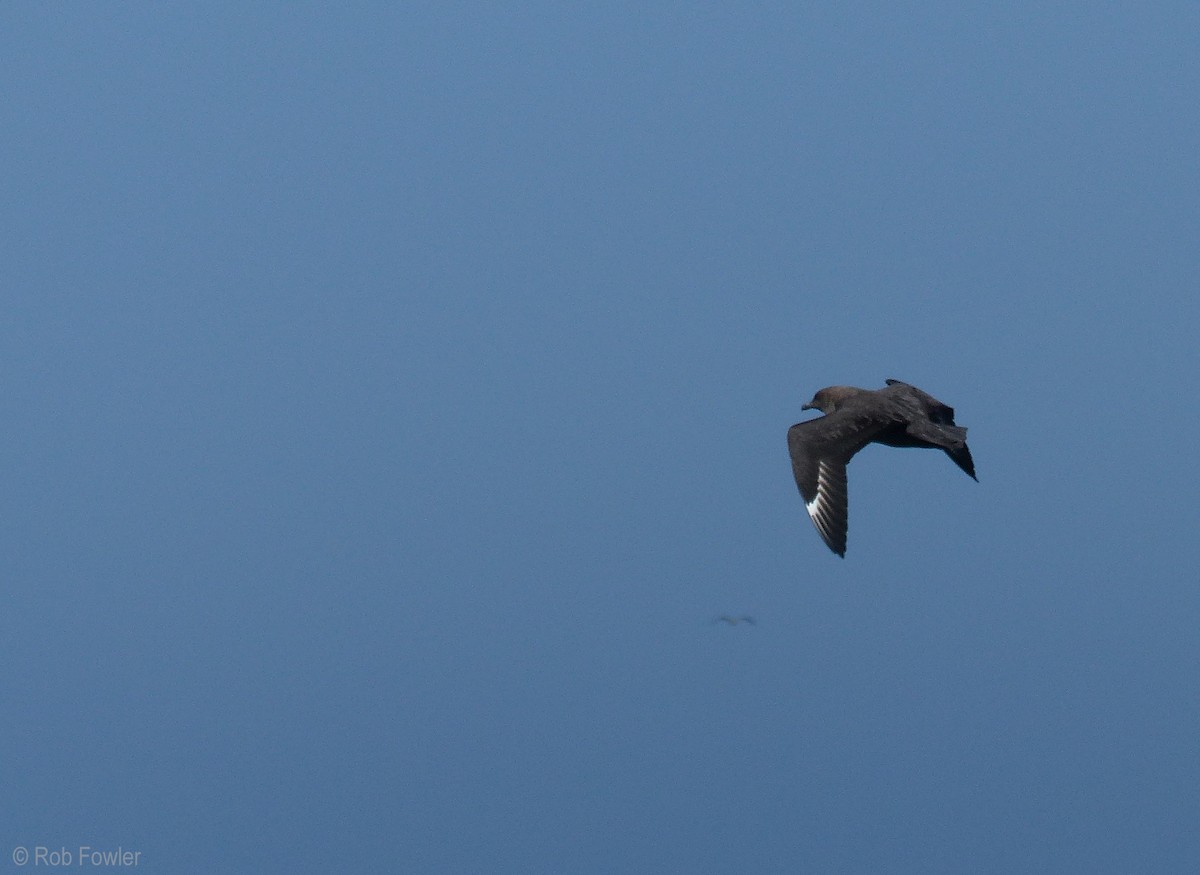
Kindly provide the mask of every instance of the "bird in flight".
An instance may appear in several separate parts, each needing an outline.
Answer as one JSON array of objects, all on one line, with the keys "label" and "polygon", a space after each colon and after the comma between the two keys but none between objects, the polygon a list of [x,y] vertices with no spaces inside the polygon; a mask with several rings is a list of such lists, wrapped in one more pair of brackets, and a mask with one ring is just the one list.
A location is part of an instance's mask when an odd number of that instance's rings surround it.
[{"label": "bird in flight", "polygon": [[714,624],[723,622],[731,626],[735,626],[741,623],[746,623],[750,625],[756,625],[756,620],[752,617],[747,615],[739,616],[722,615],[714,620]]},{"label": "bird in flight", "polygon": [[788,443],[794,476],[808,512],[824,542],[839,556],[845,556],[848,524],[846,465],[855,454],[870,442],[896,447],[917,447],[941,449],[968,475],[977,481],[974,464],[966,442],[967,429],[954,424],[954,410],[918,388],[889,378],[884,389],[870,390],[847,386],[834,386],[821,389],[802,409],[817,409],[825,415],[796,424],[788,429]]}]

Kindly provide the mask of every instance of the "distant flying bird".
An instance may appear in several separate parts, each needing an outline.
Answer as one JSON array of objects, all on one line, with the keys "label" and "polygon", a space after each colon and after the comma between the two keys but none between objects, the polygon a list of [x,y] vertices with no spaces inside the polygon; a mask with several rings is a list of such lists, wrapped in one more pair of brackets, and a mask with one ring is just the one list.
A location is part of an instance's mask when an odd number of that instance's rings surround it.
[{"label": "distant flying bird", "polygon": [[731,626],[735,626],[741,623],[746,623],[750,625],[756,625],[756,621],[753,617],[745,615],[736,617],[728,615],[723,615],[713,620],[714,624],[723,622]]},{"label": "distant flying bird", "polygon": [[855,454],[870,442],[896,447],[920,447],[941,449],[967,474],[977,481],[973,461],[966,443],[967,429],[954,424],[954,410],[918,388],[889,378],[885,389],[869,390],[847,386],[834,386],[821,389],[803,409],[819,409],[825,416],[792,425],[788,432],[788,444],[795,479],[810,516],[823,540],[838,556],[845,556],[848,522],[846,465]]}]

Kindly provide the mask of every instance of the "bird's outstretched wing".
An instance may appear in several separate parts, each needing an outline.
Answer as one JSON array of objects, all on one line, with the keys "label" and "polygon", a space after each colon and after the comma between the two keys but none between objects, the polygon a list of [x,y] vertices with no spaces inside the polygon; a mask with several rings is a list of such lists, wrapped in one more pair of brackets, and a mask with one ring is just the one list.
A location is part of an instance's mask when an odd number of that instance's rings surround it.
[{"label": "bird's outstretched wing", "polygon": [[793,425],[788,432],[788,443],[794,476],[810,517],[822,538],[832,551],[841,556],[845,555],[848,526],[848,508],[846,466],[850,459],[877,434],[894,423],[894,418],[885,411],[859,410],[852,405],[827,415]]},{"label": "bird's outstretched wing", "polygon": [[954,426],[954,409],[915,386],[893,379],[888,379],[884,381],[888,387],[896,387],[889,393],[891,400],[907,407],[911,414],[908,418],[912,420],[926,418],[935,423]]}]

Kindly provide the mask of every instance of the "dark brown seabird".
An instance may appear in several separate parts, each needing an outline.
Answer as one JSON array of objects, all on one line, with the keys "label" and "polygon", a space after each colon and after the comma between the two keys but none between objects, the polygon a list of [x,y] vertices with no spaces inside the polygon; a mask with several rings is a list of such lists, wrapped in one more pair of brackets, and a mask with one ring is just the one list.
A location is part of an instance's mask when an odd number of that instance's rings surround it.
[{"label": "dark brown seabird", "polygon": [[803,409],[819,409],[825,416],[792,425],[788,432],[788,443],[795,479],[810,516],[823,540],[838,556],[845,556],[848,522],[846,465],[855,454],[870,442],[896,447],[920,447],[941,449],[967,474],[977,481],[973,461],[966,443],[967,429],[954,424],[954,410],[918,388],[890,378],[885,389],[869,390],[847,386],[834,386],[821,389]]}]

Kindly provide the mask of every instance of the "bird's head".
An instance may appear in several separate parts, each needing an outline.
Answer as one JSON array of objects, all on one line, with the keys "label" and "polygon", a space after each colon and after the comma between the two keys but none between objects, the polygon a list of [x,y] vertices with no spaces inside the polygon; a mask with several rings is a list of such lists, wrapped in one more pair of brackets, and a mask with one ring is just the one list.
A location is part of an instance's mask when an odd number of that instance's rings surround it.
[{"label": "bird's head", "polygon": [[829,414],[835,411],[842,403],[851,398],[866,391],[855,387],[845,386],[831,386],[820,390],[814,395],[811,401],[803,405],[801,410],[816,409],[825,414]]}]

